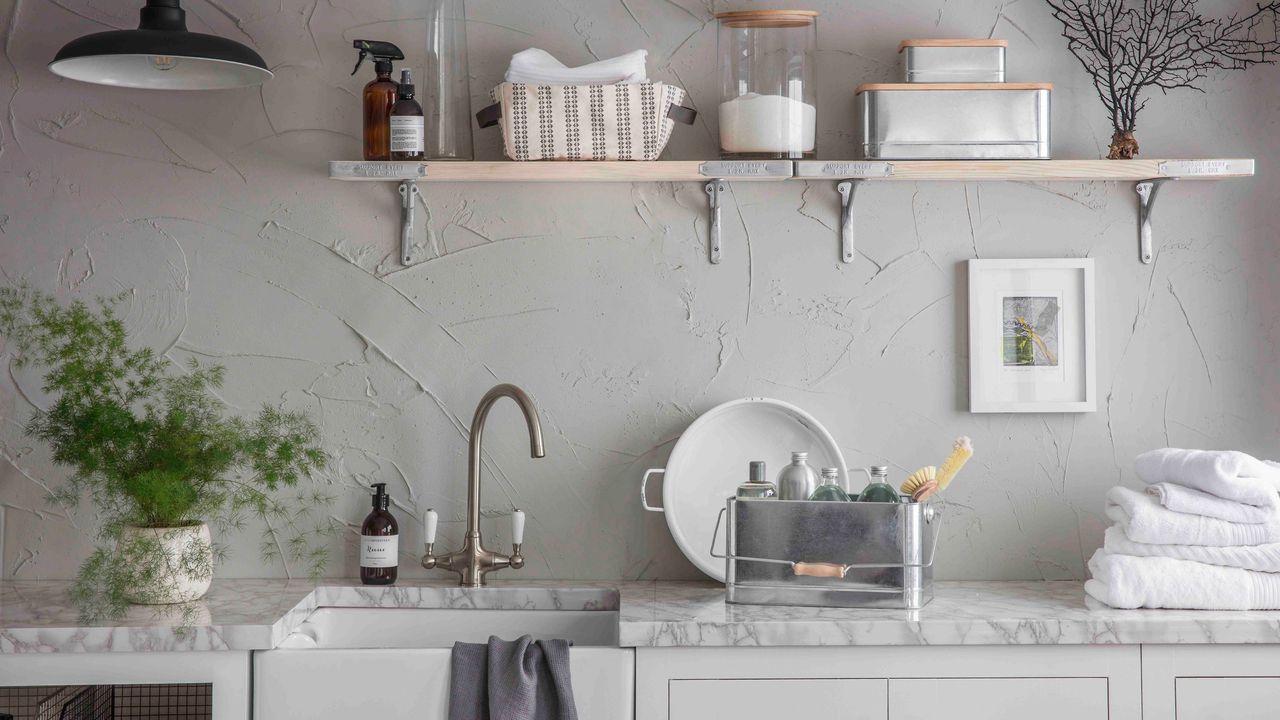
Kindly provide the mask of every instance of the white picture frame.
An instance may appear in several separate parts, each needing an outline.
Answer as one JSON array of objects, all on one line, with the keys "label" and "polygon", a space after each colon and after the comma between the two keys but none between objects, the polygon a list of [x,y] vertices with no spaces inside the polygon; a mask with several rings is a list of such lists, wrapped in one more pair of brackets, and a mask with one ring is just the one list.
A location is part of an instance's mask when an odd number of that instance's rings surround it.
[{"label": "white picture frame", "polygon": [[969,397],[971,413],[1058,413],[1095,412],[1097,408],[1095,334],[1094,259],[1001,259],[968,261],[969,303]]}]

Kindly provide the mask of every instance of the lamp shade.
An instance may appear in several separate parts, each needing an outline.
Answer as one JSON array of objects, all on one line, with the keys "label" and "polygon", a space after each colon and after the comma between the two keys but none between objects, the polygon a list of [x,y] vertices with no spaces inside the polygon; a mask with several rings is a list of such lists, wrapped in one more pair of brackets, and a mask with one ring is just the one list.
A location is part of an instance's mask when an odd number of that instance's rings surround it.
[{"label": "lamp shade", "polygon": [[187,31],[184,13],[177,0],[147,0],[138,29],[102,32],[81,37],[66,44],[48,66],[54,74],[76,80],[112,86],[151,89],[182,89],[199,90],[232,88],[257,85],[272,77],[261,56],[249,47],[225,38]]}]

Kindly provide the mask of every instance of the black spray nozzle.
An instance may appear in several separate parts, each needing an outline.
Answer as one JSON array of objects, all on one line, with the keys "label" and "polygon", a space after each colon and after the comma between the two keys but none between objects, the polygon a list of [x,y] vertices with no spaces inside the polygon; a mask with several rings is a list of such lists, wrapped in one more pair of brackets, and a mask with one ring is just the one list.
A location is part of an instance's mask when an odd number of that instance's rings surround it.
[{"label": "black spray nozzle", "polygon": [[398,92],[401,97],[412,98],[415,92],[415,87],[412,76],[411,70],[403,67],[399,84]]},{"label": "black spray nozzle", "polygon": [[360,51],[358,60],[352,73],[354,75],[368,55],[373,55],[376,62],[389,62],[393,60],[404,60],[404,54],[397,46],[390,42],[380,41],[354,40],[352,46]]},{"label": "black spray nozzle", "polygon": [[389,497],[385,491],[386,483],[375,483],[370,486],[375,490],[373,497],[372,506],[376,509],[386,509],[389,505]]}]

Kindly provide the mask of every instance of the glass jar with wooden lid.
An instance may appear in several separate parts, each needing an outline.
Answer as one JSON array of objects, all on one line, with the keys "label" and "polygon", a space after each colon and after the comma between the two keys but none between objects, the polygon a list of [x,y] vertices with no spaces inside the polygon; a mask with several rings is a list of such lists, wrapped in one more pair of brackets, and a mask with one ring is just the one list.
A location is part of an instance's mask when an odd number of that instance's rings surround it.
[{"label": "glass jar with wooden lid", "polygon": [[816,117],[816,12],[801,10],[754,10],[718,13],[718,63],[722,89],[719,117],[721,157],[733,159],[803,159],[815,157]]}]

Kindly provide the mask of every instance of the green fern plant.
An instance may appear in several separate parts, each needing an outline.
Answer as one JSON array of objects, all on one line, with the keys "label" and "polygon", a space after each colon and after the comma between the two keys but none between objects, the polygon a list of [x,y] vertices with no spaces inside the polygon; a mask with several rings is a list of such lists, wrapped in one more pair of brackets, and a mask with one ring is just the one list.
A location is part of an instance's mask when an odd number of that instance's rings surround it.
[{"label": "green fern plant", "polygon": [[54,398],[51,407],[37,410],[25,427],[26,434],[49,444],[54,462],[72,469],[68,481],[53,493],[51,501],[71,507],[86,499],[98,510],[100,525],[97,548],[82,565],[72,593],[86,620],[121,617],[132,602],[160,602],[178,571],[211,577],[208,558],[222,559],[225,546],[190,547],[176,558],[166,554],[160,542],[128,528],[175,528],[208,523],[221,532],[240,530],[254,517],[264,526],[263,560],[285,560],[306,566],[312,577],[321,575],[328,557],[324,540],[335,531],[324,510],[332,500],[310,478],[327,464],[317,427],[304,415],[265,405],[254,418],[229,417],[215,391],[224,382],[225,368],[189,362],[185,373],[170,373],[170,363],[147,347],[131,348],[117,307],[125,296],[97,301],[95,307],[78,300],[64,307],[48,294],[25,287],[0,288],[0,333],[8,339],[18,367],[34,363],[47,368],[42,389]]}]

